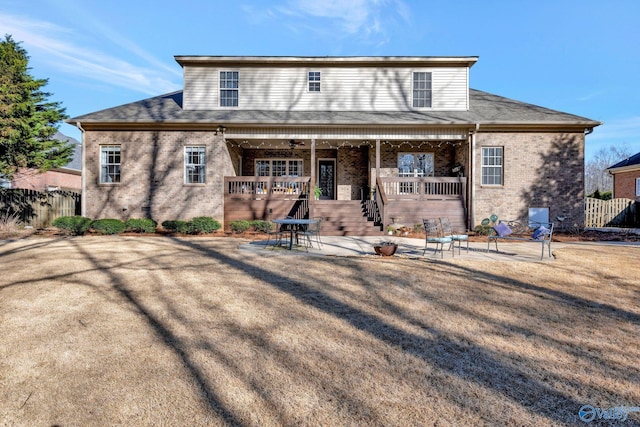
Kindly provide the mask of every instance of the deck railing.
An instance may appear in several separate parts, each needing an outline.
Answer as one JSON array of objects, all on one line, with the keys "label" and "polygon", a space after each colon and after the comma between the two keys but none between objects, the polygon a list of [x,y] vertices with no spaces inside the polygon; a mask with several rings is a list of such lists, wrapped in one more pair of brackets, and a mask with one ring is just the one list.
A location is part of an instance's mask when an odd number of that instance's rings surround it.
[{"label": "deck railing", "polygon": [[295,199],[308,198],[310,187],[310,177],[263,177],[242,176],[238,177],[225,177],[225,196],[230,196],[236,198],[256,199],[269,198]]},{"label": "deck railing", "polygon": [[379,183],[383,187],[386,198],[390,200],[410,200],[433,199],[454,199],[465,198],[466,192],[466,178],[462,177],[381,177]]}]

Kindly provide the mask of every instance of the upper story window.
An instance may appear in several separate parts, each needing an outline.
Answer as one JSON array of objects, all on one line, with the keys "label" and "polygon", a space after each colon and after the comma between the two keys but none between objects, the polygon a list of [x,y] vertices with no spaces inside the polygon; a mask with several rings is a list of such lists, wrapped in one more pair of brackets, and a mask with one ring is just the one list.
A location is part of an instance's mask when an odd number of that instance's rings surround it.
[{"label": "upper story window", "polygon": [[237,107],[238,105],[239,74],[237,71],[220,71],[220,107]]},{"label": "upper story window", "polygon": [[318,71],[309,71],[308,74],[308,91],[311,92],[320,92],[321,90],[321,73]]},{"label": "upper story window", "polygon": [[413,72],[413,108],[423,108],[432,106],[432,72]]},{"label": "upper story window", "polygon": [[482,147],[482,161],[481,165],[482,173],[481,185],[503,185],[503,147]]},{"label": "upper story window", "polygon": [[185,167],[185,183],[190,184],[201,184],[205,183],[205,147],[197,146],[189,146],[185,148],[185,159],[184,163]]},{"label": "upper story window", "polygon": [[100,183],[120,183],[121,179],[121,147],[118,145],[106,145],[100,147]]},{"label": "upper story window", "polygon": [[635,195],[636,197],[640,197],[640,178],[636,178],[635,181]]}]

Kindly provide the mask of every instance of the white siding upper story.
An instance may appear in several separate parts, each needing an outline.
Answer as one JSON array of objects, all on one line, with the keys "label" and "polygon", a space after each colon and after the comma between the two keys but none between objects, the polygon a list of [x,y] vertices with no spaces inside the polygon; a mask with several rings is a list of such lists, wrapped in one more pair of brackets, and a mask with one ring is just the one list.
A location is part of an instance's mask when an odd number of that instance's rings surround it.
[{"label": "white siding upper story", "polygon": [[[401,67],[326,67],[320,66],[272,67],[213,66],[209,64],[184,64],[184,86],[183,109],[188,110],[212,110],[225,109],[291,111],[406,111],[410,110],[425,111],[468,111],[469,66]],[[430,108],[413,108],[413,76],[414,72],[431,72],[432,103]],[[220,97],[219,79],[220,71],[238,71],[238,107],[220,107]],[[321,87],[320,92],[309,92],[308,87],[308,71],[320,71]]]}]

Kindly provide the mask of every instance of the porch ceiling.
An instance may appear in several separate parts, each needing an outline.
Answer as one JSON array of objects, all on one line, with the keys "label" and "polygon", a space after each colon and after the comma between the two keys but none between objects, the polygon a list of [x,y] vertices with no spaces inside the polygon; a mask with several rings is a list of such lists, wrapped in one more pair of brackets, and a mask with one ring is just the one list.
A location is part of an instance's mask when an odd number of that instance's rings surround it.
[{"label": "porch ceiling", "polygon": [[288,141],[292,139],[305,141],[309,147],[311,139],[315,139],[317,144],[326,141],[340,142],[347,141],[356,141],[360,143],[379,140],[384,141],[433,141],[452,140],[463,141],[467,139],[468,128],[424,128],[420,129],[412,128],[376,128],[354,127],[335,128],[287,127],[239,127],[237,128],[227,128],[225,132],[225,139],[239,142],[257,140],[273,143],[281,142],[288,146]]}]

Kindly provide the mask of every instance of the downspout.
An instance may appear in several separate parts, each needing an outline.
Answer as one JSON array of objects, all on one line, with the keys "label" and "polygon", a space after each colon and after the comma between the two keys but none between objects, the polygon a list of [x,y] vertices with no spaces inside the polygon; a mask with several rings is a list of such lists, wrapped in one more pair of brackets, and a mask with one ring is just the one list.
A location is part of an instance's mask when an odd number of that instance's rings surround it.
[{"label": "downspout", "polygon": [[86,158],[85,135],[85,131],[82,127],[81,122],[76,122],[76,127],[82,132],[81,143],[82,148],[81,163],[81,215],[86,217],[86,205],[85,201],[86,195]]},{"label": "downspout", "polygon": [[469,229],[473,229],[475,225],[475,213],[476,207],[475,198],[476,192],[474,176],[475,174],[475,165],[474,158],[476,150],[476,135],[480,128],[480,124],[476,122],[475,126],[475,130],[470,131],[471,137],[469,155],[469,171],[468,175],[470,191],[469,202],[470,209],[469,210]]}]

